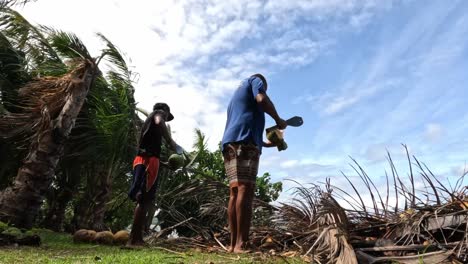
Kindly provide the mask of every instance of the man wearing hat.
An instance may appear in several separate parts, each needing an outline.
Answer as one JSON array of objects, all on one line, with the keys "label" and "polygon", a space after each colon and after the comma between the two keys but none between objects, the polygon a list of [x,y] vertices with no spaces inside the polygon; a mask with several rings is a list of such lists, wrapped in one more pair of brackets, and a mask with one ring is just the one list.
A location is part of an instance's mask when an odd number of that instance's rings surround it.
[{"label": "man wearing hat", "polygon": [[143,230],[145,223],[145,218],[148,208],[155,197],[156,187],[156,182],[158,175],[160,154],[161,152],[162,138],[167,142],[170,148],[176,151],[178,146],[172,138],[166,126],[166,122],[173,120],[174,116],[170,113],[170,109],[168,105],[164,103],[156,103],[153,108],[153,112],[148,116],[143,125],[138,144],[138,153],[133,162],[133,179],[131,188],[128,194],[130,198],[137,203],[134,213],[134,218],[132,228],[130,235],[129,245],[143,245]]}]

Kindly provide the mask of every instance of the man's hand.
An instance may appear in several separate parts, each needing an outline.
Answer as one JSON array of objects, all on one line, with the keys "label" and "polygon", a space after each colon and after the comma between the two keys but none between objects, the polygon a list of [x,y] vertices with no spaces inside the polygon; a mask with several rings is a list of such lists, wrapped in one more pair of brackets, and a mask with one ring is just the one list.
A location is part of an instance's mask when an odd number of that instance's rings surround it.
[{"label": "man's hand", "polygon": [[263,142],[263,147],[270,148],[271,147],[275,147],[275,145],[271,142],[268,140],[267,140]]},{"label": "man's hand", "polygon": [[277,125],[280,130],[281,128],[281,130],[286,128],[287,126],[287,124],[285,120],[281,118],[277,118],[279,119],[275,120]]}]

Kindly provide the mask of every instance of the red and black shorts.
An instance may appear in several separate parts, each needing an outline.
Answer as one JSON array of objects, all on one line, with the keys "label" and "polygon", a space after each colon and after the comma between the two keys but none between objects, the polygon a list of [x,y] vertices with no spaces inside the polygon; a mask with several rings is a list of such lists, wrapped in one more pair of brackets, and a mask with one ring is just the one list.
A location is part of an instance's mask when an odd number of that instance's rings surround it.
[{"label": "red and black shorts", "polygon": [[159,158],[152,156],[136,156],[133,163],[133,175],[132,184],[130,190],[128,194],[133,201],[137,201],[137,197],[138,193],[141,193],[141,200],[138,202],[146,201],[150,201],[155,199],[155,195],[157,186],[157,182],[159,169]]},{"label": "red and black shorts", "polygon": [[223,152],[225,169],[230,185],[239,183],[239,182],[255,184],[258,171],[260,153],[258,147],[253,144],[234,143],[230,143],[225,146]]}]

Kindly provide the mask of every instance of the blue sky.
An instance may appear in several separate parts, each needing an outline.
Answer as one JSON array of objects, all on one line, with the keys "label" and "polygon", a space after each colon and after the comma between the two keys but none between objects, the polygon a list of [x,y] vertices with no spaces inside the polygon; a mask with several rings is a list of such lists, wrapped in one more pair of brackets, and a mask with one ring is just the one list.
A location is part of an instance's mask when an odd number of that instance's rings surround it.
[{"label": "blue sky", "polygon": [[[284,118],[296,115],[303,116],[305,124],[299,128],[288,128],[285,134],[289,147],[287,151],[265,150],[262,157],[260,172],[269,171],[274,180],[293,179],[302,183],[319,182],[328,177],[341,186],[344,181],[339,171],[354,175],[349,165],[351,156],[359,161],[380,186],[386,169],[385,151],[389,149],[403,176],[408,171],[402,143],[407,144],[411,153],[426,163],[442,179],[458,177],[463,173],[468,156],[468,139],[464,136],[468,129],[468,74],[468,1],[418,0],[399,1],[353,0],[267,1],[261,0],[237,1],[122,1],[74,1],[40,0],[19,10],[33,22],[77,33],[96,54],[101,45],[93,34],[100,31],[125,52],[139,76],[136,80],[136,98],[142,108],[150,109],[156,100],[170,103],[176,117],[172,125],[174,138],[189,149],[194,137],[193,129],[198,126],[209,138],[209,144],[214,149],[222,136],[228,102],[233,91],[241,80],[253,73],[262,72],[269,81],[269,94]],[[270,118],[266,125],[274,124]],[[286,188],[293,185],[285,182]]]}]

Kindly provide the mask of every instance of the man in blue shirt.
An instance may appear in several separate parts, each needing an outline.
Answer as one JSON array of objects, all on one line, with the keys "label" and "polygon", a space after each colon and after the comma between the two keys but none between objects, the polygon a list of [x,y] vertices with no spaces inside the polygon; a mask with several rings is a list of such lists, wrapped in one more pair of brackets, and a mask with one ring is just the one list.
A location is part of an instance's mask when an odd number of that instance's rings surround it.
[{"label": "man in blue shirt", "polygon": [[265,112],[273,118],[280,129],[286,128],[287,124],[278,114],[273,104],[266,93],[267,89],[267,83],[265,78],[260,74],[256,74],[244,80],[234,93],[229,105],[227,112],[227,121],[222,142],[224,161],[225,166],[230,188],[230,198],[228,206],[228,218],[231,234],[230,252],[239,253],[245,252],[248,240],[252,214],[252,205],[258,168],[260,154],[263,147],[274,147],[272,143],[263,141],[263,133],[265,125]]}]

